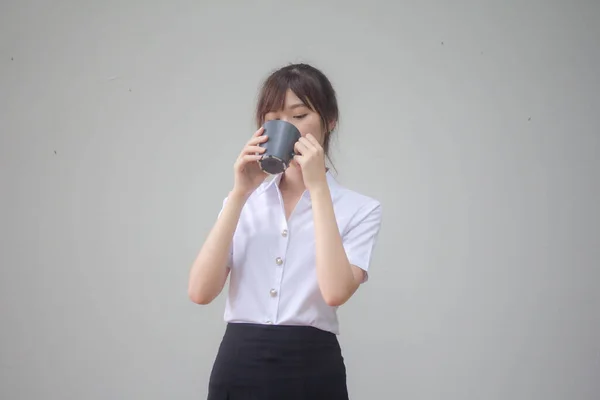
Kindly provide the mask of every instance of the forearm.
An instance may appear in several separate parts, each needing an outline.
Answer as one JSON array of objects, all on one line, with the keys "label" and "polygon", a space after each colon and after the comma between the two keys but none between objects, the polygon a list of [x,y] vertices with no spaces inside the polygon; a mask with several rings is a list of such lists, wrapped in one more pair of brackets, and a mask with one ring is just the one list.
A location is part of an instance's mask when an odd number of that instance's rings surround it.
[{"label": "forearm", "polygon": [[228,268],[227,264],[230,248],[243,206],[247,197],[230,193],[219,218],[211,230],[193,264],[190,273],[188,290],[189,296],[196,304],[209,304],[222,290],[228,275]]},{"label": "forearm", "polygon": [[356,288],[354,274],[346,254],[335,215],[329,188],[325,184],[323,188],[311,191],[311,199],[313,208],[316,244],[316,268],[318,283],[323,297],[329,305],[341,305],[351,296]]}]

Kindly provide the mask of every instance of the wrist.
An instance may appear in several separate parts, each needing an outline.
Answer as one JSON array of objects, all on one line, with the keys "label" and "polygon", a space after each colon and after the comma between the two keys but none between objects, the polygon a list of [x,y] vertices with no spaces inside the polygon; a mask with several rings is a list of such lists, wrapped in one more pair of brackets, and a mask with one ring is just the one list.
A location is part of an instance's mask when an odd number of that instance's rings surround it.
[{"label": "wrist", "polygon": [[324,181],[312,186],[307,190],[311,193],[311,197],[328,196],[330,195],[329,187],[326,180],[324,180]]},{"label": "wrist", "polygon": [[250,196],[251,193],[247,193],[238,191],[234,189],[229,192],[228,199],[228,201],[236,202],[242,204],[244,204]]}]

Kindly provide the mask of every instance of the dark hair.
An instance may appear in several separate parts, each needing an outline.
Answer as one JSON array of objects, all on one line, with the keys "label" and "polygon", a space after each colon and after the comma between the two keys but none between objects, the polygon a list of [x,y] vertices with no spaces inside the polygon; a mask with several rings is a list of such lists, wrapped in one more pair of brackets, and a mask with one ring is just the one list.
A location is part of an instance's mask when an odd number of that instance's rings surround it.
[{"label": "dark hair", "polygon": [[256,112],[256,120],[257,128],[263,124],[265,115],[269,112],[283,109],[287,90],[292,90],[304,104],[312,110],[318,113],[321,118],[323,126],[326,131],[323,146],[326,155],[329,156],[329,148],[331,136],[329,125],[333,122],[337,124],[339,117],[339,113],[335,90],[326,76],[319,69],[307,64],[302,63],[298,64],[291,64],[274,71],[264,82],[260,91]]}]

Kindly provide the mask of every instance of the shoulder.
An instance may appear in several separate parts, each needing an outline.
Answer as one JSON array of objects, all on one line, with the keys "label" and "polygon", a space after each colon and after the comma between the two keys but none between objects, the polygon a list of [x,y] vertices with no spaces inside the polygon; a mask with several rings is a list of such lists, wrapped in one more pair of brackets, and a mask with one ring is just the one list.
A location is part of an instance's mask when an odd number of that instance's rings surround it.
[{"label": "shoulder", "polygon": [[332,195],[334,201],[342,203],[346,206],[356,209],[357,208],[368,208],[372,209],[381,207],[381,204],[379,200],[364,193],[352,189],[340,182],[330,171],[326,174]]},{"label": "shoulder", "polygon": [[374,198],[359,192],[346,188],[342,188],[339,192],[339,198],[338,200],[341,210],[355,214],[364,215],[372,213],[381,213],[381,202]]},{"label": "shoulder", "polygon": [[347,204],[351,205],[355,208],[374,208],[381,207],[381,202],[375,198],[360,192],[350,189],[346,187],[341,186],[336,190],[339,194],[339,200]]},{"label": "shoulder", "polygon": [[355,224],[360,222],[367,218],[373,220],[377,223],[381,220],[382,206],[381,202],[377,199],[371,196],[355,190],[351,189],[340,183],[332,176],[329,177],[332,193],[332,197],[336,214],[345,219],[350,219]]}]

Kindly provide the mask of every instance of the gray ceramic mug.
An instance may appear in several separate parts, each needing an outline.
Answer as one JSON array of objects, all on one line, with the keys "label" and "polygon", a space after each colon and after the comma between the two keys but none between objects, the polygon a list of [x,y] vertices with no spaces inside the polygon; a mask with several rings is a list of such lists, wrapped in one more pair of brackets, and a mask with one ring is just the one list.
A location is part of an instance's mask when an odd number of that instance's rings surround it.
[{"label": "gray ceramic mug", "polygon": [[268,135],[268,141],[259,145],[266,149],[259,161],[261,169],[265,172],[273,175],[281,173],[286,170],[295,154],[294,149],[296,142],[300,139],[301,135],[300,131],[291,123],[281,120],[271,120],[264,123],[264,130],[263,135]]}]

